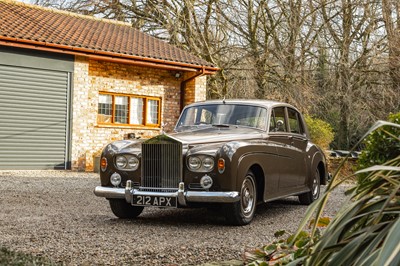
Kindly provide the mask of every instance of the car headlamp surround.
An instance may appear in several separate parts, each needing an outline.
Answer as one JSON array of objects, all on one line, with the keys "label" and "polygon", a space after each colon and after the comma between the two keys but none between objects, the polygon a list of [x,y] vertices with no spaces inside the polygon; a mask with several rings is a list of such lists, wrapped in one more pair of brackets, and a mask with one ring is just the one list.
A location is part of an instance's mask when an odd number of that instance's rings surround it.
[{"label": "car headlamp surround", "polygon": [[187,166],[190,171],[197,172],[209,172],[213,170],[214,169],[215,161],[214,163],[215,160],[213,156],[205,155],[192,155],[187,158]]},{"label": "car headlamp surround", "polygon": [[138,169],[140,164],[139,158],[135,155],[131,154],[120,154],[122,155],[117,155],[115,158],[115,165],[117,169],[121,170],[130,171],[134,171]]}]

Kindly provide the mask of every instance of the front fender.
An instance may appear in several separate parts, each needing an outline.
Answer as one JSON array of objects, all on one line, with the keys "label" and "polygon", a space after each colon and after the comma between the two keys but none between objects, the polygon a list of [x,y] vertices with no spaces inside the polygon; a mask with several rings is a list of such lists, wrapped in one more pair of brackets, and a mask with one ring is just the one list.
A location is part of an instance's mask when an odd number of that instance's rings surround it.
[{"label": "front fender", "polygon": [[258,154],[243,154],[243,156],[239,159],[237,171],[236,186],[236,188],[239,192],[240,190],[243,182],[248,172],[253,165],[259,165],[261,168],[262,162],[259,161],[259,156],[256,155]]},{"label": "front fender", "polygon": [[114,155],[123,153],[127,154],[132,153],[140,153],[140,147],[143,140],[118,140],[120,141],[115,141],[108,144],[102,151],[101,158],[106,158],[107,162],[107,167],[105,171],[100,170],[100,178],[102,186],[109,186],[110,184],[109,177],[110,179],[111,174],[115,172],[119,172],[123,176],[124,180],[128,179],[129,173],[117,170],[114,165]]},{"label": "front fender", "polygon": [[266,173],[270,174],[271,180],[268,181],[273,182],[277,165],[276,167],[277,153],[275,145],[270,145],[268,141],[251,141],[247,142],[233,142],[228,145],[224,145],[229,147],[228,152],[231,167],[230,174],[234,183],[233,189],[240,191],[242,183],[248,171],[253,167],[257,167],[257,173],[253,173],[261,179],[263,184],[266,183],[265,179]]}]

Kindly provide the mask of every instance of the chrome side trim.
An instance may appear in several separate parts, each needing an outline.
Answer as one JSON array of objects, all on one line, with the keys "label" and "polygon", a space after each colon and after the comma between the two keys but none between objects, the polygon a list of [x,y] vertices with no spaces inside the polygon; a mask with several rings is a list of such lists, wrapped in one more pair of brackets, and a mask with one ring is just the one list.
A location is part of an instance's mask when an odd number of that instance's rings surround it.
[{"label": "chrome side trim", "polygon": [[124,199],[125,197],[125,188],[106,187],[102,186],[96,186],[94,190],[94,194],[99,197],[111,198],[120,199]]},{"label": "chrome side trim", "polygon": [[239,201],[239,192],[234,191],[228,192],[213,192],[193,191],[188,191],[185,193],[185,197],[188,202],[208,202],[213,203],[211,202],[222,203],[233,203]]}]

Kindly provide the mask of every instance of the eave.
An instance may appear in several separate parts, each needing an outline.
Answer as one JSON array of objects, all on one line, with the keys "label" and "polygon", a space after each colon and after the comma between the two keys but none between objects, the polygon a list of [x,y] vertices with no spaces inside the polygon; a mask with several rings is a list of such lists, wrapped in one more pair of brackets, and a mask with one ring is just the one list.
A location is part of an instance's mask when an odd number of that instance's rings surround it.
[{"label": "eave", "polygon": [[208,75],[215,74],[220,68],[215,67],[200,65],[179,62],[131,55],[112,52],[92,49],[84,47],[78,47],[32,40],[0,36],[0,45],[36,50],[67,54],[88,57],[86,58],[97,60],[141,66],[169,70],[193,72],[201,73],[203,75]]}]

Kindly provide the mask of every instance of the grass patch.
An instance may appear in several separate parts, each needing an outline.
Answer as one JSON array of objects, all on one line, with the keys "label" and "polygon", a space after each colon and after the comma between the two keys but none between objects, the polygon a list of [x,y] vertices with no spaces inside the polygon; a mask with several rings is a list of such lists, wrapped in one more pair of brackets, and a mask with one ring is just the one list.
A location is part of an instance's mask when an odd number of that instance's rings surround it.
[{"label": "grass patch", "polygon": [[43,265],[48,266],[59,265],[46,258],[38,257],[29,254],[25,254],[21,252],[17,252],[11,251],[6,248],[2,247],[1,249],[0,247],[0,265],[21,266],[36,266]]}]

